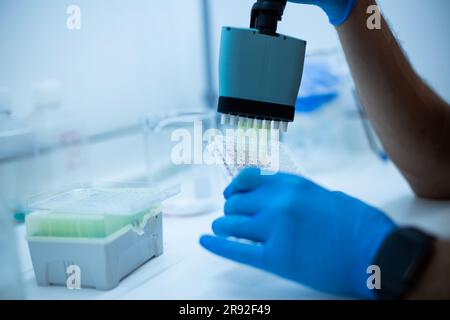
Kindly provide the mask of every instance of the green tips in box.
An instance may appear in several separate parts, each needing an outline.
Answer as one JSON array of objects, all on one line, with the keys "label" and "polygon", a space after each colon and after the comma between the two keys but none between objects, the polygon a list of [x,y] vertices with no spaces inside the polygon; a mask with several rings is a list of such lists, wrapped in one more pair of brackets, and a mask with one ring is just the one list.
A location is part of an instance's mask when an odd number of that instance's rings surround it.
[{"label": "green tips in box", "polygon": [[30,206],[31,212],[26,218],[27,236],[82,238],[103,238],[128,225],[137,228],[145,222],[148,216],[156,215],[161,212],[160,205],[162,201],[179,192],[174,187],[162,192],[147,188],[81,188],[57,194],[35,202]]}]

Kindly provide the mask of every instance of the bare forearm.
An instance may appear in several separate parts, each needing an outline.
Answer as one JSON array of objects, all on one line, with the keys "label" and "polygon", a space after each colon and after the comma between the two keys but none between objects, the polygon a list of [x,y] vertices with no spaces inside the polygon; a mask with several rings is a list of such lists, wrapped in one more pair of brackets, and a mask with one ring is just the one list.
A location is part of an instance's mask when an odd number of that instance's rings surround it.
[{"label": "bare forearm", "polygon": [[420,280],[418,284],[417,284],[406,298],[409,299],[450,299],[450,242],[439,240],[435,243],[433,255],[430,262]]},{"label": "bare forearm", "polygon": [[450,109],[447,104],[434,93],[415,73],[392,34],[386,22],[382,20],[381,30],[369,30],[366,26],[367,16],[366,11],[369,6],[375,4],[375,0],[359,0],[357,5],[350,17],[345,23],[337,28],[338,33],[342,43],[363,105],[388,153],[410,183],[415,192],[420,196],[435,198],[450,198],[450,138]]}]

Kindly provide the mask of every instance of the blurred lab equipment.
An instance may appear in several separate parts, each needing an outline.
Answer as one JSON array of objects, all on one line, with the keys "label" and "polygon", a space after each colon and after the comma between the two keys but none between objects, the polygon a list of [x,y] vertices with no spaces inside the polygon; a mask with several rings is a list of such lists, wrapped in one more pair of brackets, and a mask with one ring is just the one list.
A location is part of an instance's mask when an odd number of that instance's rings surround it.
[{"label": "blurred lab equipment", "polygon": [[24,299],[24,293],[21,275],[21,268],[19,262],[15,239],[15,233],[11,215],[10,215],[8,210],[2,205],[2,201],[0,197],[0,278],[0,300],[7,299]]},{"label": "blurred lab equipment", "polygon": [[287,0],[258,0],[252,7],[250,29],[223,27],[220,48],[219,75],[219,91],[218,112],[222,114],[220,123],[236,125],[246,121],[249,127],[258,126],[263,120],[269,127],[280,128],[283,132],[287,131],[288,123],[294,121],[296,99],[298,94],[302,76],[306,45],[305,41],[277,33],[277,24],[282,18]]},{"label": "blurred lab equipment", "polygon": [[370,151],[367,143],[358,108],[354,96],[353,82],[344,56],[340,50],[332,49],[309,53],[305,60],[304,76],[296,108],[296,121],[292,124],[290,134],[285,136],[285,141],[298,156],[306,174],[312,174],[337,169],[349,164],[358,156]]},{"label": "blurred lab equipment", "polygon": [[13,118],[12,113],[12,107],[10,99],[9,89],[5,87],[0,87],[0,159],[4,161],[10,159],[17,157],[22,156],[31,150],[30,147],[32,142],[30,139],[30,131],[25,124]]},{"label": "blurred lab equipment", "polygon": [[123,278],[149,260],[163,253],[163,243],[161,202],[179,192],[178,187],[163,189],[157,189],[147,186],[139,187],[122,185],[110,186],[86,186],[80,185],[53,193],[40,195],[31,199],[30,214],[26,216],[27,238],[37,283],[42,286],[57,285],[66,285],[71,289],[73,270],[78,270],[78,288],[90,287],[102,290],[108,290],[116,287]]},{"label": "blurred lab equipment", "polygon": [[[192,111],[193,112],[176,111],[158,116],[145,119],[144,128],[148,180],[152,183],[164,184],[169,183],[175,183],[180,185],[180,194],[176,197],[165,202],[163,213],[174,216],[189,216],[210,213],[217,208],[220,201],[221,188],[225,183],[221,175],[217,175],[219,168],[214,165],[209,165],[204,162],[203,156],[207,143],[203,136],[207,132],[214,132],[216,125],[216,112]],[[180,156],[185,159],[181,163],[174,158]]]},{"label": "blurred lab equipment", "polygon": [[13,118],[12,113],[12,107],[8,88],[0,88],[0,194],[4,202],[5,209],[12,213],[19,220],[23,220],[23,192],[26,187],[25,185],[33,171],[32,165],[33,139],[33,135],[31,129],[24,123]]},{"label": "blurred lab equipment", "polygon": [[36,169],[33,178],[33,189],[31,195],[47,190],[55,190],[62,186],[74,183],[84,183],[90,181],[90,173],[86,134],[86,128],[82,120],[78,118],[62,107],[62,97],[61,86],[58,81],[48,81],[37,84],[33,88],[34,111],[27,120],[35,135],[35,141],[34,152]]}]

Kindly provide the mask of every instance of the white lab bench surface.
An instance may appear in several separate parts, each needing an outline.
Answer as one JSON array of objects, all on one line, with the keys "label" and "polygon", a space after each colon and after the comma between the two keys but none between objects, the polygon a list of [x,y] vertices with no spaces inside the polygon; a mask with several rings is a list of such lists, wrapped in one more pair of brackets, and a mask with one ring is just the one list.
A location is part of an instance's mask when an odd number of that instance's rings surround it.
[{"label": "white lab bench surface", "polygon": [[[110,291],[99,291],[91,289],[70,290],[64,287],[39,287],[36,283],[26,240],[24,226],[17,226],[18,240],[26,293],[28,299],[321,299],[338,298],[315,291],[298,284],[250,267],[235,263],[209,253],[198,244],[198,239],[201,234],[210,232],[211,222],[221,215],[221,211],[195,217],[184,218],[164,217],[164,254],[150,261],[139,268],[121,282],[118,287]],[[311,175],[312,179],[330,189],[342,191],[361,199],[385,211],[398,223],[416,226],[440,236],[450,238],[450,202],[437,202],[418,199],[414,196],[407,184],[392,163],[384,163],[373,156],[365,156],[356,159],[346,167],[316,175]]]}]

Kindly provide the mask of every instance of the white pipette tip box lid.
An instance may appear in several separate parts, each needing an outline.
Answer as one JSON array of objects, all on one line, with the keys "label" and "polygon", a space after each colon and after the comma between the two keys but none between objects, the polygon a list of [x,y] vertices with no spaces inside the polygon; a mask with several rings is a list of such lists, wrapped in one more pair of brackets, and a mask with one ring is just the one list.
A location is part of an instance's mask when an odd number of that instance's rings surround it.
[{"label": "white pipette tip box lid", "polygon": [[152,258],[161,255],[163,251],[161,202],[179,193],[179,186],[162,189],[147,187],[133,187],[78,187],[62,192],[34,197],[28,207],[29,213],[26,217],[27,238],[37,283],[42,286],[55,285],[89,287],[107,291],[117,286],[121,279]]}]

